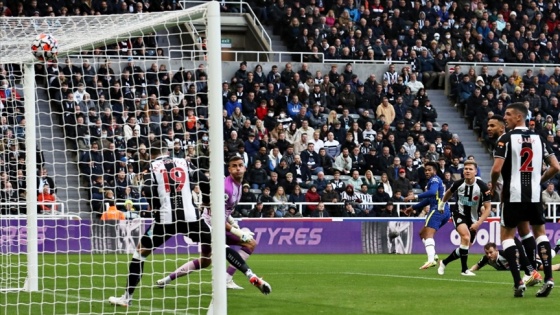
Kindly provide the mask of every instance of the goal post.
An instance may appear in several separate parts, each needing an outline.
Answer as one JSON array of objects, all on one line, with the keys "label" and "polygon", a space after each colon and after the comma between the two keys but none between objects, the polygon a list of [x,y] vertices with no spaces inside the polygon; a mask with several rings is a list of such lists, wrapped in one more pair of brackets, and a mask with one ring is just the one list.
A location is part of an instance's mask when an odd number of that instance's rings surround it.
[{"label": "goal post", "polygon": [[[152,222],[141,195],[143,154],[141,147],[156,138],[166,139],[172,155],[179,138],[180,148],[196,167],[203,164],[201,155],[188,156],[191,145],[198,149],[200,127],[205,129],[209,136],[208,165],[198,167],[209,173],[212,211],[213,266],[218,266],[194,272],[163,289],[156,288],[153,283],[199,255],[200,245],[185,237],[176,237],[146,260],[145,274],[134,296],[134,303],[128,311],[137,314],[207,314],[227,314],[224,202],[222,110],[221,85],[222,79],[220,6],[217,1],[177,11],[98,16],[4,18],[0,20],[0,79],[8,80],[10,93],[0,104],[0,157],[14,160],[0,160],[0,292],[5,295],[0,306],[0,314],[29,314],[38,312],[53,314],[102,314],[116,312],[106,299],[124,291],[130,261],[136,243]],[[58,63],[39,61],[31,53],[31,43],[41,33],[52,35],[59,42]],[[183,97],[177,107],[184,115],[182,123],[186,133],[174,138],[176,120],[165,121],[166,115],[174,115],[171,94],[177,85]],[[115,204],[127,219],[114,223],[99,220],[106,203]],[[135,136],[135,127],[130,138],[125,129],[129,117],[146,118],[136,124],[149,129],[148,135]],[[128,66],[134,84],[120,87],[121,97],[113,98],[115,82],[123,82]],[[65,101],[71,101],[77,112],[72,111],[73,121],[67,119]],[[4,191],[9,189],[7,182],[16,191],[14,199],[5,199]],[[118,187],[119,173],[124,168],[127,186]],[[86,61],[93,67],[95,74],[88,78],[84,70]],[[156,94],[157,110],[150,106],[152,92]],[[195,120],[189,121],[186,113],[194,108]],[[102,121],[99,136],[95,134],[97,120]],[[50,205],[43,198],[50,194],[55,198]],[[100,73],[104,67],[114,69],[113,73]],[[111,114],[107,122],[103,116],[108,108]],[[176,50],[186,51],[180,58],[174,54]],[[118,158],[107,163],[113,151]],[[137,146],[131,146],[129,141],[138,139]],[[195,76],[186,79],[188,71]],[[148,75],[156,79],[148,83]],[[195,129],[186,129],[191,122]],[[157,70],[150,72],[155,63]]]},{"label": "goal post", "polygon": [[[38,242],[37,227],[37,189],[31,189],[26,192],[27,216],[27,277],[23,289],[28,292],[35,292],[39,290]],[[30,126],[36,126],[35,119],[35,105],[36,101],[35,88],[35,70],[33,62],[24,64],[24,91],[25,99],[24,104],[26,121],[30,122]],[[26,170],[34,170],[37,167],[36,154],[36,128],[26,128],[25,135],[26,161]],[[37,187],[37,178],[34,172],[28,171],[27,182],[31,188]]]},{"label": "goal post", "polygon": [[[217,91],[214,93],[209,93],[209,116],[210,130],[212,141],[210,144],[210,161],[222,161],[224,160],[222,124],[222,106],[217,106],[222,104],[221,94],[217,93],[221,88],[221,81],[212,80],[209,84],[209,91]],[[221,53],[221,37],[217,34],[221,34],[220,23],[220,10],[218,1],[211,1],[209,4],[208,25],[208,34],[215,36],[219,40],[212,40],[207,42],[208,48],[208,66],[209,76],[222,78]],[[212,268],[213,279],[212,284],[213,289],[212,310],[212,314],[227,314],[227,297],[225,284],[226,282],[226,273],[224,268]],[[222,193],[216,193],[211,195],[211,202],[213,215],[212,222],[213,231],[225,231],[225,201]],[[226,254],[225,243],[226,245],[225,233],[212,233],[212,240],[214,247],[212,254],[212,258],[216,266],[224,266],[226,259]],[[224,192],[223,170],[217,167],[210,168],[211,188],[211,192]],[[221,62],[216,63],[217,59]]]}]

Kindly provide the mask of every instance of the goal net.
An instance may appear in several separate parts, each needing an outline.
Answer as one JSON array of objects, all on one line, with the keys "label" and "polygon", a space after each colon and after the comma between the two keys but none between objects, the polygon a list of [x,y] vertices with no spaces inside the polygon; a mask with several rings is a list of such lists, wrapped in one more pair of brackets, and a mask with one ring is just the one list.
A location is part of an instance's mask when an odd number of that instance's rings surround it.
[{"label": "goal net", "polygon": [[[4,18],[0,20],[0,129],[0,289],[1,293],[0,314],[111,314],[117,311],[107,301],[109,297],[122,295],[126,287],[129,264],[140,237],[147,232],[153,219],[151,210],[142,195],[144,176],[148,171],[150,145],[159,139],[167,145],[170,155],[188,158],[192,166],[216,178],[223,177],[221,118],[221,96],[219,92],[221,80],[220,26],[219,5],[214,2],[183,10],[123,15],[29,18]],[[209,268],[191,273],[160,289],[155,283],[188,261],[199,257],[200,245],[183,236],[174,236],[145,261],[143,277],[134,294],[134,301],[126,313],[141,314],[207,314],[209,307],[219,314],[225,314],[225,268]],[[59,42],[58,61],[39,61],[31,54],[31,45],[38,34],[50,34]],[[211,190],[222,192],[211,196],[215,213],[223,208],[223,181],[211,181]],[[225,251],[219,250],[213,253],[213,262],[224,267]],[[223,249],[223,233],[212,233],[213,241]],[[212,159],[217,167],[210,168],[210,147],[214,147]],[[214,231],[223,231],[223,215],[221,225],[215,225]],[[212,140],[201,145],[203,136]]]}]

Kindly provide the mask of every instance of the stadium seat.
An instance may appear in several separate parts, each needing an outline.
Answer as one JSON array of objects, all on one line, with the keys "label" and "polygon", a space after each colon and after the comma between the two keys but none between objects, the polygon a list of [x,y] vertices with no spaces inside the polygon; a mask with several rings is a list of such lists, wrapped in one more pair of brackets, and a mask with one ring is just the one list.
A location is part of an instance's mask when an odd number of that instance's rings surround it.
[{"label": "stadium seat", "polygon": [[353,118],[356,122],[360,117],[360,115],[358,114],[351,114],[353,113],[349,114],[349,117]]},{"label": "stadium seat", "polygon": [[256,195],[256,196],[261,194],[261,190],[259,189],[250,189],[249,191],[254,194]]},{"label": "stadium seat", "polygon": [[413,188],[413,190],[412,190],[414,194],[419,194],[423,193],[423,190],[419,188]]},{"label": "stadium seat", "polygon": [[381,182],[381,176],[379,175],[375,175],[373,176],[374,178],[377,183]]},{"label": "stadium seat", "polygon": [[347,181],[351,179],[351,176],[347,175],[341,175],[340,178],[340,180],[345,181]]},{"label": "stadium seat", "polygon": [[334,179],[334,176],[332,175],[325,175],[324,178],[325,176],[325,180],[330,181]]},{"label": "stadium seat", "polygon": [[317,179],[317,175],[312,175],[311,178],[312,180],[316,180]]}]

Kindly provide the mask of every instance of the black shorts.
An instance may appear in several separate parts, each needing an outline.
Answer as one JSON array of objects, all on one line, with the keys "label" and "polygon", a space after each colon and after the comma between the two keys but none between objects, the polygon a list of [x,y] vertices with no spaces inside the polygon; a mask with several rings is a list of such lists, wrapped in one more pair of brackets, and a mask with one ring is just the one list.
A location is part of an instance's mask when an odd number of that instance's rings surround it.
[{"label": "black shorts", "polygon": [[532,225],[542,225],[546,223],[544,210],[542,205],[540,202],[536,203],[518,203],[504,202],[502,206],[501,225],[508,228],[513,228],[517,227],[519,223],[527,221]]},{"label": "black shorts", "polygon": [[211,234],[210,229],[204,220],[200,220],[191,222],[181,221],[174,223],[163,224],[161,223],[153,223],[146,233],[142,237],[140,241],[143,248],[150,249],[158,248],[174,235],[178,234],[182,234],[189,237],[195,242],[211,245]]},{"label": "black shorts", "polygon": [[456,228],[461,224],[466,224],[469,229],[470,235],[470,242],[473,243],[476,237],[476,233],[475,231],[471,231],[470,228],[473,224],[472,219],[470,215],[465,215],[458,212],[453,212],[452,214],[452,218],[454,225]]}]

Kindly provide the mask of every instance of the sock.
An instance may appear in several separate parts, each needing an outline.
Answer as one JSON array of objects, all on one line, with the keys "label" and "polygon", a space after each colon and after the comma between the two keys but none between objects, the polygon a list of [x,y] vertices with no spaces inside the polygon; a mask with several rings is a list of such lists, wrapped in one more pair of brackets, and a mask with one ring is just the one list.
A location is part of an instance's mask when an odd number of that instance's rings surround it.
[{"label": "sock", "polygon": [[196,259],[186,263],[173,272],[168,276],[169,280],[173,281],[177,278],[184,276],[196,270],[200,270],[200,260]]},{"label": "sock", "polygon": [[447,265],[451,262],[460,258],[459,249],[460,248],[456,248],[448,257],[443,260],[443,264],[446,265]]},{"label": "sock", "polygon": [[430,262],[434,261],[435,253],[435,242],[433,238],[427,238],[429,239],[425,239],[424,243],[427,255],[428,261],[429,262]]},{"label": "sock", "polygon": [[[249,272],[250,270],[248,266],[242,258],[241,255],[234,250],[227,246],[226,251],[226,258],[229,263],[234,267],[242,272],[246,275],[247,275],[248,270]],[[252,271],[251,274],[252,276]]]},{"label": "sock", "polygon": [[534,270],[528,259],[522,244],[520,240],[518,238],[514,238],[515,243],[518,249],[519,255],[519,261],[521,269],[524,270],[525,274],[530,276],[533,272]]},{"label": "sock", "polygon": [[468,258],[469,246],[467,245],[460,245],[459,250],[460,259],[461,259],[462,272],[464,272],[469,269],[468,268],[467,264]]},{"label": "sock", "polygon": [[537,245],[538,253],[541,259],[545,276],[544,279],[545,282],[552,279],[552,275],[551,252],[551,248],[550,243],[546,235],[542,235],[537,238]]},{"label": "sock", "polygon": [[144,264],[144,260],[133,258],[129,266],[129,273],[128,277],[126,293],[125,294],[127,299],[132,299],[132,297],[136,287],[140,281],[142,277],[143,266]]},{"label": "sock", "polygon": [[533,269],[537,269],[536,262],[536,244],[535,239],[532,233],[529,233],[529,234],[523,237],[522,238],[522,244],[525,251],[525,253],[529,262]]},{"label": "sock", "polygon": [[554,250],[557,254],[560,250],[560,240],[558,240],[556,245],[554,249]]},{"label": "sock", "polygon": [[[252,254],[252,250],[250,248],[242,247],[238,252],[238,253],[242,259],[242,260],[247,261],[251,254]],[[229,282],[232,279],[234,274],[237,270],[234,266],[230,265],[229,265],[226,271],[227,273],[226,277]]]},{"label": "sock", "polygon": [[513,239],[502,240],[502,247],[504,251],[504,255],[507,260],[510,267],[510,271],[513,277],[514,283],[515,288],[519,287],[522,282],[520,275],[519,270],[517,266],[519,266],[518,259],[518,250]]}]

